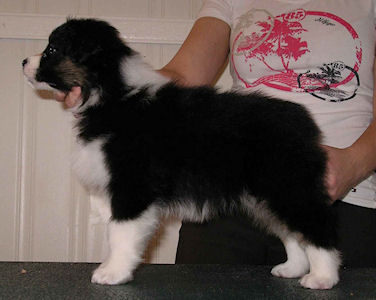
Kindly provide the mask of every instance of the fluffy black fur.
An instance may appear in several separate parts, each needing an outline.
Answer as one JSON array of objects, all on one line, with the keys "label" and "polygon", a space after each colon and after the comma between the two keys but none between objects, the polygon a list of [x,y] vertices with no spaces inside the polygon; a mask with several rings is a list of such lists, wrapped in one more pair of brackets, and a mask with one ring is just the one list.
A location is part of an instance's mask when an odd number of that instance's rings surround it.
[{"label": "fluffy black fur", "polygon": [[265,201],[270,212],[293,232],[300,232],[306,241],[323,248],[330,249],[336,246],[336,223],[324,182],[326,156],[320,145],[320,132],[310,116],[302,106],[255,93],[244,95],[233,92],[221,93],[210,87],[184,88],[171,83],[161,86],[155,93],[147,81],[137,87],[129,85],[121,70],[122,62],[137,55],[120,39],[117,31],[106,23],[94,20],[77,20],[73,19],[58,28],[52,33],[37,73],[37,80],[47,82],[53,87],[66,92],[77,85],[82,87],[85,105],[94,89],[100,92],[99,102],[81,111],[78,121],[79,138],[86,143],[99,138],[106,138],[103,149],[110,180],[107,189],[111,199],[112,218],[116,220],[128,220],[136,218],[153,204],[167,210],[187,201],[194,203],[198,213],[206,214],[205,208],[209,207],[209,217],[246,211],[241,200],[246,195],[254,196],[259,201]]}]

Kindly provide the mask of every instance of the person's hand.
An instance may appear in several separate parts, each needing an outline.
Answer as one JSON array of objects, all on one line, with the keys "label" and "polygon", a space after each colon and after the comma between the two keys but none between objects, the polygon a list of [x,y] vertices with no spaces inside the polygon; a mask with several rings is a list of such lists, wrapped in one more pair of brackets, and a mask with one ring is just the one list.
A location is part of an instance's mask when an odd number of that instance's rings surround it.
[{"label": "person's hand", "polygon": [[58,91],[54,93],[55,99],[60,102],[64,102],[67,108],[71,108],[77,105],[78,103],[81,99],[81,87],[77,86],[74,86],[68,94]]},{"label": "person's hand", "polygon": [[353,187],[357,185],[360,179],[356,171],[356,158],[351,148],[352,147],[341,149],[327,146],[323,146],[327,153],[328,157],[326,176],[326,183],[329,195],[332,201],[333,202],[345,196]]}]

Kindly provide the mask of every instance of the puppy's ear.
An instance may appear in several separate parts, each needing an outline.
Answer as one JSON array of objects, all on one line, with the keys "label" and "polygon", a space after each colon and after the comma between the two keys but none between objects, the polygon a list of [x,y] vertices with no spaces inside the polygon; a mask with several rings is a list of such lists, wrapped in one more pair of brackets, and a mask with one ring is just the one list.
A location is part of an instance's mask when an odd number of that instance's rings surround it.
[{"label": "puppy's ear", "polygon": [[79,61],[79,63],[83,63],[88,61],[89,60],[94,59],[92,60],[98,59],[98,55],[103,51],[102,47],[99,45],[98,45],[95,47],[90,51],[84,52],[85,54],[82,55]]}]

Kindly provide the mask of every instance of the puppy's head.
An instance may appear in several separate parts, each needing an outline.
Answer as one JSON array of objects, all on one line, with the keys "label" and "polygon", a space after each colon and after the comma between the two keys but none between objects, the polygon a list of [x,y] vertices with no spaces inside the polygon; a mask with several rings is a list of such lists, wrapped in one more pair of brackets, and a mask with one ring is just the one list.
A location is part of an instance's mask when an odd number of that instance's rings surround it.
[{"label": "puppy's head", "polygon": [[112,85],[120,78],[119,74],[115,74],[119,71],[120,61],[124,56],[132,54],[132,50],[126,46],[119,36],[118,31],[107,23],[103,21],[92,19],[70,19],[65,23],[58,27],[51,33],[47,47],[41,54],[30,57],[23,61],[23,69],[25,75],[35,88],[40,89],[56,89],[65,92],[69,92],[73,87],[78,86],[82,87],[83,101],[87,100],[92,89],[101,89],[103,85],[107,84]]}]

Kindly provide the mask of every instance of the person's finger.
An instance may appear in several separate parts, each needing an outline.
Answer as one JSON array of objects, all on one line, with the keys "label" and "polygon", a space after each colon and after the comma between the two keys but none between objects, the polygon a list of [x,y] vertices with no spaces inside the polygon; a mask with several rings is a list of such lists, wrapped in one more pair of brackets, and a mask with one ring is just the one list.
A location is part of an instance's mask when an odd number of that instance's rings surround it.
[{"label": "person's finger", "polygon": [[77,86],[75,87],[72,88],[72,89],[69,93],[65,98],[65,104],[68,108],[72,108],[72,107],[76,106],[79,101],[81,97],[81,87]]},{"label": "person's finger", "polygon": [[54,98],[56,101],[63,102],[65,101],[66,94],[64,92],[58,91],[54,91]]}]

